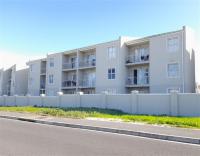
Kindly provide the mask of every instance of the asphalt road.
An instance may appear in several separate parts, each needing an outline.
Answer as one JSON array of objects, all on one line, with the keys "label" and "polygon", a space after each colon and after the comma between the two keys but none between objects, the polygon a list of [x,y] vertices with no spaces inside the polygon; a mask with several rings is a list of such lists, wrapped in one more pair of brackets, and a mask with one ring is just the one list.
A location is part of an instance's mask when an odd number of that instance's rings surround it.
[{"label": "asphalt road", "polygon": [[180,143],[157,140],[138,137],[130,136],[108,133],[76,129],[44,125],[19,121],[4,119],[0,119],[0,156],[154,156],[158,155],[167,156],[200,156],[200,146]]}]

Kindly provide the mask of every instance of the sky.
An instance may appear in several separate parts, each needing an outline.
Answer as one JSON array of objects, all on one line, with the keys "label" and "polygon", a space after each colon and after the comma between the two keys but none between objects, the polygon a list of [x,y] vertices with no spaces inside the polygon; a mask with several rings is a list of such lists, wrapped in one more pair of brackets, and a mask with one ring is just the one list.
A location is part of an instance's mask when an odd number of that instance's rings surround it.
[{"label": "sky", "polygon": [[141,37],[181,29],[183,25],[191,26],[200,35],[200,0],[0,0],[0,68],[6,68],[16,63],[19,68],[23,68],[28,60],[30,60],[42,57],[49,53],[61,52],[67,50],[116,39],[120,36],[126,36]]}]

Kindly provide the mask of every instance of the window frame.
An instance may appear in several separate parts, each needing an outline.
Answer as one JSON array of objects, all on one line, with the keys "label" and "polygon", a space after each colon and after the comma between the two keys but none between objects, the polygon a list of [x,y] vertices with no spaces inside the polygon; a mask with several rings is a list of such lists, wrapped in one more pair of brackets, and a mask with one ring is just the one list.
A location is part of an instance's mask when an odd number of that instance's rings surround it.
[{"label": "window frame", "polygon": [[168,87],[166,91],[166,92],[170,94],[171,92],[168,91],[171,90],[177,90],[179,94],[181,89],[179,88],[181,87]]},{"label": "window frame", "polygon": [[48,81],[49,85],[55,84],[54,83],[54,75],[53,74],[49,74],[48,79]]},{"label": "window frame", "polygon": [[[117,55],[117,50],[115,46],[109,46],[111,47],[107,47],[107,55],[109,60],[112,59],[116,59]],[[110,50],[111,48],[111,52]]]},{"label": "window frame", "polygon": [[[175,36],[167,37],[166,42],[167,52],[171,53],[175,53],[179,51],[180,47],[180,37],[177,35],[173,35]],[[177,47],[174,51],[174,49],[173,49],[174,47],[175,45],[174,43],[173,46],[173,48],[172,48],[173,50],[172,50],[170,50],[169,45],[169,40],[175,40],[173,39],[177,38]],[[171,44],[171,46],[172,46],[172,45]]]},{"label": "window frame", "polygon": [[[114,68],[108,68],[107,72],[107,76],[108,80],[115,80],[116,78],[116,68],[112,67]],[[114,69],[114,73],[113,71]],[[109,71],[110,71],[110,72],[109,73]]]},{"label": "window frame", "polygon": [[[178,62],[170,62],[172,63],[167,63],[166,70],[167,74],[167,78],[176,79],[176,78],[180,78],[180,63]],[[177,64],[178,66],[178,71],[177,76],[169,76],[168,66],[171,64]]]},{"label": "window frame", "polygon": [[52,68],[55,66],[54,59],[55,58],[50,58],[49,61],[49,67]]}]

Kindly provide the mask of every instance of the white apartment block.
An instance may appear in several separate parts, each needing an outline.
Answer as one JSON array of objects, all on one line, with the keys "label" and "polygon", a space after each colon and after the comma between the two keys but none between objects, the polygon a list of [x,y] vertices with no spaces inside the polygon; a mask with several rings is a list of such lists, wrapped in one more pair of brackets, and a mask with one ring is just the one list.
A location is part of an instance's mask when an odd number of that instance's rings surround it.
[{"label": "white apartment block", "polygon": [[27,94],[28,84],[28,69],[26,69],[16,70],[16,65],[13,65],[13,66],[5,70],[3,69],[0,70],[0,96],[3,95],[13,96],[14,95],[25,95]]},{"label": "white apartment block", "polygon": [[198,87],[200,83],[199,62],[199,54],[200,52],[195,42],[195,35],[191,29],[184,26],[181,30],[155,35],[136,39],[125,37],[121,37],[116,40],[108,42],[62,52],[49,55],[43,59],[30,61],[26,64],[29,66],[28,77],[28,94],[37,96],[42,93],[48,95],[48,96],[57,95],[57,92],[62,92],[65,94],[72,94],[82,90],[85,94],[98,93],[105,91],[112,93],[130,93],[133,89],[143,93],[166,93],[172,90],[176,90],[183,93],[193,93]]}]

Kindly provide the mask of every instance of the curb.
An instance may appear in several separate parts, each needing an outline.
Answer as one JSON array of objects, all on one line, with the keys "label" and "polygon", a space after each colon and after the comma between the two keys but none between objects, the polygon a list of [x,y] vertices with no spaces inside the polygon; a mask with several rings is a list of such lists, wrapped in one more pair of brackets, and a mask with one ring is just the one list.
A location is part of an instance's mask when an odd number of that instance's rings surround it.
[{"label": "curb", "polygon": [[193,138],[177,136],[161,134],[149,133],[148,132],[134,131],[119,129],[118,129],[103,127],[89,126],[77,124],[69,124],[61,122],[46,121],[42,120],[35,119],[31,119],[20,117],[10,116],[0,115],[0,118],[16,120],[30,122],[37,123],[41,124],[58,126],[72,128],[82,129],[99,131],[103,132],[107,132],[119,134],[123,134],[127,135],[143,137],[157,139],[171,141],[186,143],[195,144],[200,145],[200,138]]}]

